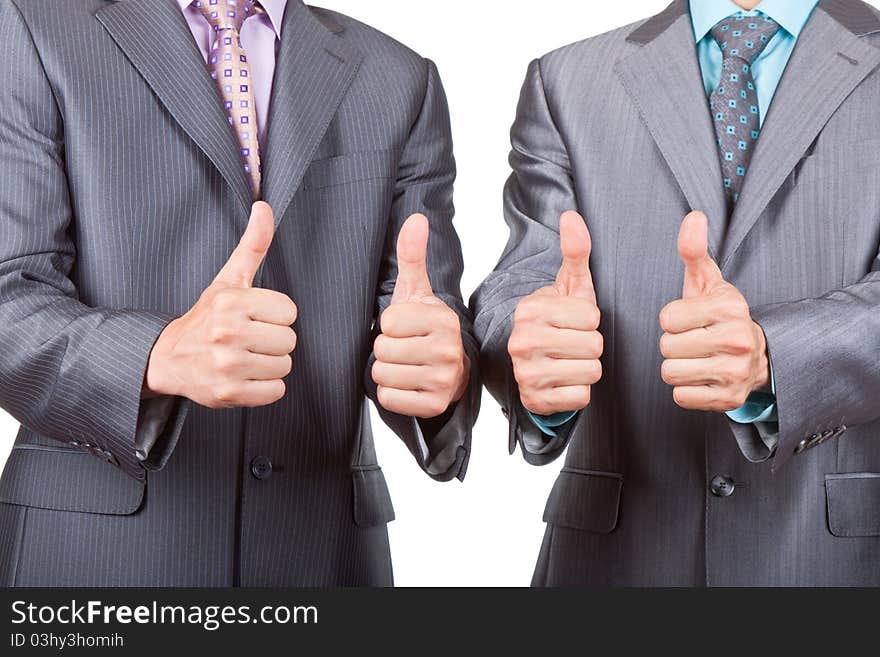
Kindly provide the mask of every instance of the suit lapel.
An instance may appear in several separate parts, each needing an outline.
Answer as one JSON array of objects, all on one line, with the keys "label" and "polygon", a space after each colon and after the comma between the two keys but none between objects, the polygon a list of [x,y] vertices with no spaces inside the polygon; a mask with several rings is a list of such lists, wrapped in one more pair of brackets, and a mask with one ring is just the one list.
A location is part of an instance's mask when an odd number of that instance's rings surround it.
[{"label": "suit lapel", "polygon": [[769,203],[833,114],[858,85],[880,64],[880,50],[859,38],[858,34],[880,30],[880,21],[860,3],[850,0],[827,0],[820,4],[801,34],[767,114],[744,185],[741,197],[733,213],[720,264],[725,269]]},{"label": "suit lapel", "polygon": [[251,194],[241,163],[235,138],[229,126],[213,81],[208,73],[202,56],[179,7],[171,0],[119,0],[97,11],[96,16],[114,41],[145,80],[168,111],[212,162],[233,190],[247,214],[251,203]]},{"label": "suit lapel", "polygon": [[281,44],[276,63],[275,76],[268,123],[268,137],[263,159],[264,199],[274,208],[276,224],[281,222],[311,160],[357,71],[363,58],[362,54],[337,36],[343,29],[326,14],[314,12],[297,0],[288,3],[283,23]]},{"label": "suit lapel", "polygon": [[624,86],[632,97],[645,123],[692,209],[704,211],[710,219],[710,252],[717,254],[723,238],[727,217],[716,138],[697,57],[693,31],[689,17],[687,0],[677,0],[662,13],[646,22],[628,37],[628,41],[641,44],[640,49],[617,64],[617,72]]}]

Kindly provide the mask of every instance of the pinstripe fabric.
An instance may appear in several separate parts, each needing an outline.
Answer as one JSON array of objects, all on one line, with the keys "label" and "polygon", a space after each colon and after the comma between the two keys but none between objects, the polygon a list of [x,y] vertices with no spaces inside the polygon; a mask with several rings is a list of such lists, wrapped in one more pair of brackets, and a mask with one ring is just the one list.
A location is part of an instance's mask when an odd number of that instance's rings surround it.
[{"label": "pinstripe fabric", "polygon": [[[513,130],[512,175],[505,191],[505,210],[512,236],[499,265],[473,297],[485,382],[510,419],[510,451],[519,443],[528,462],[544,465],[567,451],[566,463],[546,506],[547,529],[534,576],[535,585],[879,585],[880,549],[876,473],[880,473],[880,372],[876,355],[880,349],[880,154],[880,19],[877,12],[856,0],[822,2],[803,32],[768,113],[740,199],[726,233],[720,168],[685,2],[677,2],[657,18],[574,44],[544,57],[530,66]],[[676,406],[660,375],[658,311],[681,294],[682,269],[675,243],[683,216],[692,208],[708,212],[712,249],[729,281],[743,292],[766,333],[776,378],[780,415],[778,452],[770,456],[753,425],[735,425],[719,414],[688,412]],[[557,222],[560,212],[574,207],[583,212],[592,234],[591,268],[597,289],[605,346],[602,381],[593,388],[591,405],[554,440],[546,440],[522,412],[506,346],[517,300],[552,281],[561,262]],[[710,481],[723,474],[737,482],[733,495],[723,499],[710,495]],[[845,434],[800,452],[799,444],[845,424]]]},{"label": "pinstripe fabric", "polygon": [[[0,402],[24,424],[0,482],[0,582],[19,585],[252,586],[386,585],[393,582],[386,526],[394,513],[373,447],[365,396],[374,322],[396,277],[393,243],[407,212],[422,211],[433,220],[429,272],[437,292],[460,314],[472,360],[478,353],[458,287],[462,264],[452,220],[453,159],[446,103],[435,67],[404,47],[356,21],[291,0],[285,14],[264,156],[264,196],[276,210],[277,232],[258,283],[291,296],[299,304],[298,345],[285,399],[262,409],[214,411],[179,401],[145,465],[135,458],[140,392],[147,355],[166,322],[190,308],[228,257],[248,221],[249,193],[235,146],[202,59],[174,1],[36,0],[25,2],[1,1],[0,38],[6,59],[18,63],[14,89],[0,100],[0,360]],[[469,395],[439,424],[385,414],[428,473],[439,481],[463,477],[479,400],[478,372]],[[263,481],[250,474],[250,462],[259,455],[270,458],[274,471]]]}]

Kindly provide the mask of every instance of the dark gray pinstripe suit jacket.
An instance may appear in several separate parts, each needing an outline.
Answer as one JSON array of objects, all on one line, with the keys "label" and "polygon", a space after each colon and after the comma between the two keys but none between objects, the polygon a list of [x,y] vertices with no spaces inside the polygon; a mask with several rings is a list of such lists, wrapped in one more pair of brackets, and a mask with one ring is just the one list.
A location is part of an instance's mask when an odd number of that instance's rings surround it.
[{"label": "dark gray pinstripe suit jacket", "polygon": [[[398,229],[409,213],[424,212],[432,221],[429,268],[434,289],[462,318],[465,345],[475,363],[477,350],[459,288],[462,259],[452,220],[453,159],[446,101],[434,66],[389,38],[353,20],[291,0],[286,9],[264,154],[264,196],[276,212],[277,234],[260,277],[262,286],[288,293],[299,305],[298,345],[285,399],[261,410],[213,411],[179,400],[144,464],[134,451],[147,409],[139,400],[146,360],[155,339],[169,320],[189,308],[225,261],[246,226],[250,203],[236,148],[212,82],[176,3],[169,0],[3,0],[0,4],[0,42],[9,73],[0,106],[0,400],[23,425],[0,482],[0,585],[174,585],[178,586],[385,585],[393,583],[386,525],[394,516],[383,474],[376,462],[365,396],[372,394],[369,364],[376,315],[389,303],[397,270],[393,247]],[[464,476],[479,398],[477,369],[469,394],[444,417],[429,423],[381,412],[430,476],[442,481]],[[258,480],[249,466],[260,455],[272,461],[272,476]]]},{"label": "dark gray pinstripe suit jacket", "polygon": [[[726,217],[715,137],[697,60],[687,0],[678,0],[655,18],[555,51],[530,66],[513,132],[512,175],[506,190],[506,214],[512,237],[499,266],[473,298],[487,386],[509,414],[511,451],[519,441],[529,462],[549,463],[568,445],[566,463],[545,507],[547,528],[534,577],[536,585],[880,585],[880,110],[880,18],[875,10],[856,0],[823,0],[804,29],[765,120],[741,198],[731,218]],[[777,385],[779,425],[734,425],[722,415],[681,410],[660,377],[659,310],[681,294],[683,267],[677,256],[676,239],[683,216],[691,209],[704,210],[710,218],[711,248],[727,279],[744,293],[767,337]],[[506,348],[517,300],[552,281],[560,264],[558,218],[561,210],[581,210],[593,234],[592,270],[603,315],[604,378],[593,390],[592,404],[555,441],[546,441],[522,412]],[[714,497],[709,482],[718,475],[732,477],[736,487],[730,497]],[[771,455],[761,434],[777,433],[778,447]]]}]

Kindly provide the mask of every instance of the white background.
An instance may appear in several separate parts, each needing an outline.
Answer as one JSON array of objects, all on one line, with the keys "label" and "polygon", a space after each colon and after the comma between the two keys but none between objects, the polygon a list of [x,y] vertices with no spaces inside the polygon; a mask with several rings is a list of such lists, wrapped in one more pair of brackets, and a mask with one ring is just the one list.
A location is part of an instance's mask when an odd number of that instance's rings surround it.
[{"label": "white background", "polygon": [[[321,0],[320,4],[357,18],[388,34],[436,62],[449,97],[459,174],[456,190],[457,223],[467,265],[462,289],[466,298],[494,266],[508,237],[501,210],[501,191],[508,174],[509,129],[528,62],[553,49],[657,13],[666,6],[667,0],[629,0],[620,3],[595,0],[533,0],[416,2],[412,0]],[[544,503],[562,460],[541,469],[526,465],[519,454],[507,456],[507,426],[494,400],[486,392],[481,417],[475,429],[469,471],[465,482],[435,483],[422,474],[401,442],[373,414],[377,446],[398,517],[390,526],[396,583],[401,586],[520,586],[528,585],[544,529],[541,519]],[[14,420],[0,411],[0,461],[4,463],[18,427]]]}]

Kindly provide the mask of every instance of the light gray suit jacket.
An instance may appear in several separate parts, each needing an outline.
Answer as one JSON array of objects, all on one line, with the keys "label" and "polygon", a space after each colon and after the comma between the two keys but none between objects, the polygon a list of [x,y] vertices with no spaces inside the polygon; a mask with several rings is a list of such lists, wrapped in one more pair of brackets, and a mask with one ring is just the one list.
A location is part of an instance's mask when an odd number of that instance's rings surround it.
[{"label": "light gray suit jacket", "polygon": [[[394,247],[398,230],[409,214],[423,211],[433,222],[428,261],[433,289],[461,316],[466,349],[476,363],[477,347],[459,290],[462,259],[452,220],[453,157],[446,100],[434,65],[379,32],[350,19],[291,0],[286,8],[264,149],[264,197],[274,208],[278,230],[257,284],[288,294],[299,305],[298,345],[285,399],[257,410],[213,411],[178,399],[148,456],[136,452],[154,405],[139,402],[147,355],[165,325],[192,305],[229,256],[248,220],[251,197],[213,81],[174,0],[3,0],[0,4],[0,47],[9,72],[0,105],[0,401],[23,425],[0,482],[0,585],[167,585],[180,586],[385,585],[393,582],[385,523],[394,518],[390,497],[374,451],[365,395],[374,396],[369,363],[377,315],[389,304],[396,275]],[[430,476],[442,481],[464,476],[479,398],[478,369],[470,391],[447,416],[428,422],[381,412]]]},{"label": "light gray suit jacket", "polygon": [[[505,212],[512,236],[499,264],[473,298],[487,386],[510,417],[510,448],[518,442],[530,463],[550,463],[568,446],[566,463],[546,506],[547,529],[534,577],[535,585],[880,585],[880,110],[880,18],[875,10],[856,0],[823,0],[802,33],[768,113],[741,198],[731,218],[726,217],[717,148],[685,0],[677,0],[657,17],[555,51],[530,65],[513,131],[512,174],[505,192]],[[676,239],[682,219],[693,208],[709,214],[711,250],[726,278],[744,293],[767,337],[777,385],[779,423],[768,426],[736,425],[721,415],[678,409],[660,375],[658,311],[681,294],[683,267],[677,256]],[[558,216],[566,209],[580,209],[594,238],[592,262],[605,339],[604,378],[593,390],[592,404],[548,442],[523,412],[506,347],[514,309],[520,298],[552,282],[560,262]],[[734,494],[722,498],[711,493],[715,477],[729,477]]]}]

